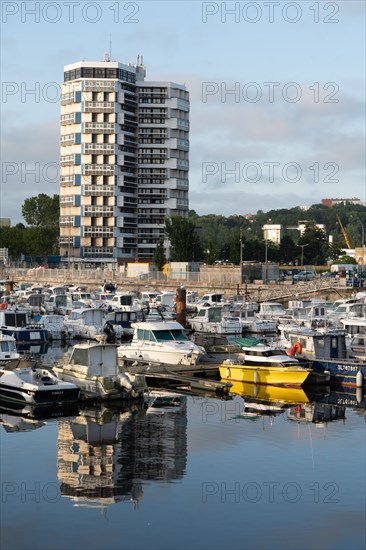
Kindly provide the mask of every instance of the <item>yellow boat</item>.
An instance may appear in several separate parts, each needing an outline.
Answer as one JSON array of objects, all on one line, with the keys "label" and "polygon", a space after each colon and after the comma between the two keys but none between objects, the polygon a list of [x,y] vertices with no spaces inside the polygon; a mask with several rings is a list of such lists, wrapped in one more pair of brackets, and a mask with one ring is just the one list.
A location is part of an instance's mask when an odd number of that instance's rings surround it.
[{"label": "yellow boat", "polygon": [[255,338],[246,338],[234,341],[241,343],[241,351],[237,356],[237,363],[228,359],[219,367],[221,379],[232,382],[248,382],[256,384],[265,384],[295,387],[301,386],[309,376],[311,369],[302,367],[297,359],[292,356],[287,355],[285,351],[269,345],[261,343]]},{"label": "yellow boat", "polygon": [[234,382],[249,382],[255,384],[278,385],[294,387],[301,386],[305,381],[309,375],[311,369],[304,368],[300,366],[272,366],[256,365],[236,364],[230,361],[226,361],[219,367],[221,379],[225,381]]}]

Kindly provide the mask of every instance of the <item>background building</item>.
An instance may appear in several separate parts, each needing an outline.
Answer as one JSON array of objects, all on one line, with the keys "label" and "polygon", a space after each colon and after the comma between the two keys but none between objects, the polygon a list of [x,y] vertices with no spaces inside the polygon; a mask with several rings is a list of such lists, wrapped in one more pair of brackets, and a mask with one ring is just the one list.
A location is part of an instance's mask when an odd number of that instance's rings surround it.
[{"label": "background building", "polygon": [[164,239],[165,218],[175,215],[188,216],[189,124],[189,95],[184,86],[170,82],[145,81],[145,68],[139,56],[135,65],[109,61],[107,56],[104,62],[79,62],[65,67],[61,98],[60,213],[60,248],[62,256],[106,263],[122,263],[133,260],[151,260],[157,241]]},{"label": "background building", "polygon": [[356,205],[362,205],[366,204],[364,203],[358,198],[324,198],[326,199],[322,199],[322,204],[326,206],[331,207],[340,204],[346,205],[344,204],[349,203]]},{"label": "background building", "polygon": [[271,241],[277,244],[280,244],[283,234],[283,226],[280,224],[265,224],[262,229],[263,229],[263,236],[264,240],[266,240]]}]

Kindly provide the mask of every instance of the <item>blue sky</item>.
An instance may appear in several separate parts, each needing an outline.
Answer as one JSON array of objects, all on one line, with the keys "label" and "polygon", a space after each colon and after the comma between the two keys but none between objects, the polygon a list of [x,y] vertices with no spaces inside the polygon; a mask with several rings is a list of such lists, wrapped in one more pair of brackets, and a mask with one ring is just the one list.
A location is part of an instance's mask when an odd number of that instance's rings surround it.
[{"label": "blue sky", "polygon": [[364,1],[230,2],[157,2],[153,1],[121,2],[116,1],[80,2],[2,2],[1,44],[2,120],[1,130],[2,170],[0,215],[12,218],[13,224],[21,220],[21,205],[26,197],[39,193],[58,194],[57,173],[54,167],[59,157],[59,103],[56,99],[57,85],[63,78],[63,66],[81,60],[101,60],[112,44],[112,59],[124,62],[135,62],[138,53],[143,54],[148,80],[170,80],[186,84],[191,97],[190,206],[200,214],[212,213],[228,215],[317,203],[324,197],[358,197],[365,201],[365,5]]}]

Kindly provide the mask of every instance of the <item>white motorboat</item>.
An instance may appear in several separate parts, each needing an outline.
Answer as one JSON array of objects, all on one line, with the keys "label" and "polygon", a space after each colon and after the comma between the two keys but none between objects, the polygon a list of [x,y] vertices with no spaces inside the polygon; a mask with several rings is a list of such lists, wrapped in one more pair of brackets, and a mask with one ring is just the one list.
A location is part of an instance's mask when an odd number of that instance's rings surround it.
[{"label": "white motorboat", "polygon": [[96,308],[77,308],[72,310],[69,316],[65,317],[64,324],[66,329],[71,337],[78,338],[95,339],[99,336],[103,335],[103,328],[105,323],[104,312],[102,309]]},{"label": "white motorboat", "polygon": [[198,332],[214,334],[225,334],[240,335],[243,329],[241,321],[238,317],[230,317],[230,314],[226,312],[222,306],[203,306],[198,309],[197,314],[190,319],[187,319],[187,322],[194,331]]},{"label": "white motorboat", "polygon": [[141,321],[133,324],[134,332],[132,340],[130,343],[121,344],[118,348],[118,357],[124,359],[137,359],[149,362],[155,362],[167,364],[185,364],[192,365],[196,364],[200,357],[206,354],[206,350],[202,347],[197,345],[188,338],[184,331],[184,327],[179,323],[175,321]]},{"label": "white motorboat", "polygon": [[17,351],[16,346],[16,340],[13,335],[5,334],[0,331],[0,365],[4,365],[11,360],[15,359],[19,359],[20,355]]},{"label": "white motorboat", "polygon": [[61,380],[47,369],[38,367],[34,361],[24,360],[21,359],[17,361],[11,361],[0,368],[0,395],[1,399],[33,405],[47,405],[55,403],[61,403],[79,400],[79,388],[74,384],[67,382]]},{"label": "white motorboat", "polygon": [[145,377],[142,373],[134,375],[125,373],[118,365],[117,347],[113,344],[89,342],[75,345],[72,349],[71,355],[66,354],[63,362],[54,364],[53,369],[61,379],[75,384],[81,389],[81,397],[87,399],[100,399],[104,400],[117,399],[131,399],[142,398],[144,393],[147,389]]}]

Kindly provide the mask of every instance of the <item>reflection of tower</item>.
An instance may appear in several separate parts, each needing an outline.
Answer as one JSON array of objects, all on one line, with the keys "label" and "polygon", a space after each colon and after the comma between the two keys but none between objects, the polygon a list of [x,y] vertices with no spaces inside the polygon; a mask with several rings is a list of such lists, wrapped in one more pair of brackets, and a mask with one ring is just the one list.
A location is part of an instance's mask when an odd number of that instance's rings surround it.
[{"label": "reflection of tower", "polygon": [[146,412],[142,405],[134,405],[121,411],[112,411],[104,408],[84,411],[80,416],[71,421],[59,421],[58,446],[58,477],[61,484],[61,494],[80,504],[98,505],[109,504],[124,500],[132,500],[136,505],[142,497],[142,480],[162,480],[169,481],[181,478],[185,472],[187,448],[186,428],[187,424],[186,411],[186,397],[181,397],[179,406],[159,409],[152,413]]},{"label": "reflection of tower", "polygon": [[140,408],[140,412],[135,404],[134,410],[130,409],[116,412],[112,412],[105,409],[97,410],[88,410],[78,417],[71,421],[59,421],[58,448],[58,477],[61,483],[61,494],[70,497],[75,501],[91,504],[110,504],[117,501],[126,500],[132,500],[136,503],[141,497],[141,488],[139,483],[135,484],[132,479],[126,479],[123,471],[123,466],[120,461],[122,450],[119,438],[122,424],[129,422],[134,412],[144,414],[144,410]]},{"label": "reflection of tower", "polygon": [[131,476],[143,480],[149,480],[170,481],[182,478],[184,476],[187,459],[187,422],[186,397],[179,397],[180,404],[176,403],[174,407],[149,408],[145,417],[134,417],[131,422],[122,426],[122,443],[127,439],[131,444],[126,446],[122,456],[126,467],[132,469]]}]

